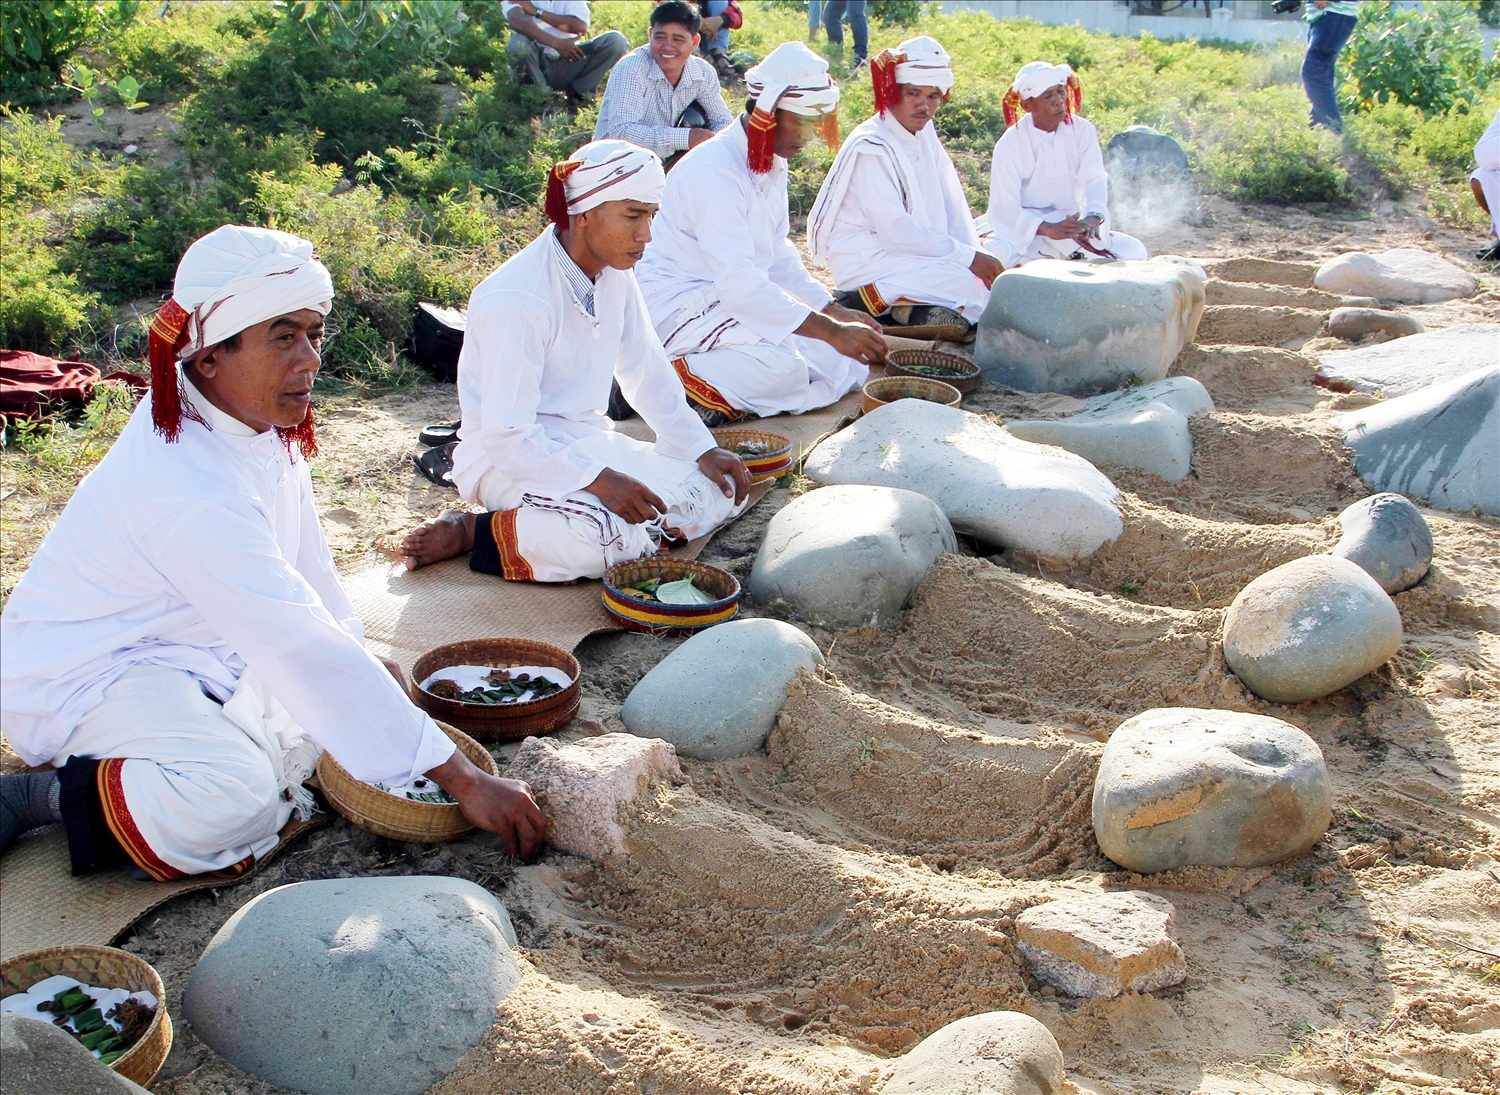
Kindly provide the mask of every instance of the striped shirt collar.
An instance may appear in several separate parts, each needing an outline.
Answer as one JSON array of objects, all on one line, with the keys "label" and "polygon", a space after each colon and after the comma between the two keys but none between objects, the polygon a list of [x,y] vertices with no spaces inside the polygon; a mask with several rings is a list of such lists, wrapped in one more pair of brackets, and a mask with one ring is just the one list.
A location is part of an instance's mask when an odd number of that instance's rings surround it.
[{"label": "striped shirt collar", "polygon": [[553,242],[561,268],[567,279],[577,302],[590,317],[594,316],[595,293],[595,282],[585,274],[568,253],[561,239],[560,233],[553,227]]}]

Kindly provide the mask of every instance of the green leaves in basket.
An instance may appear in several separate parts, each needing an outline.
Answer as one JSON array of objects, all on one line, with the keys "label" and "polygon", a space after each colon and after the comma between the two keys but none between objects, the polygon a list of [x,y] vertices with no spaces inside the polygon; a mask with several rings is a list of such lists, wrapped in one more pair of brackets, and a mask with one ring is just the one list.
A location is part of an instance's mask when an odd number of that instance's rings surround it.
[{"label": "green leaves in basket", "polygon": [[672,582],[660,584],[656,590],[656,600],[666,604],[684,605],[709,604],[715,599],[696,586],[691,579],[687,578]]}]

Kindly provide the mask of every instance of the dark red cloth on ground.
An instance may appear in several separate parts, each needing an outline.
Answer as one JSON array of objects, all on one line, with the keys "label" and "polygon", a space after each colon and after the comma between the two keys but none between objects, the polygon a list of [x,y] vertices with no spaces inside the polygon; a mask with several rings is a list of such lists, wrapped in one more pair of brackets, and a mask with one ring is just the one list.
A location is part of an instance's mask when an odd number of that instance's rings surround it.
[{"label": "dark red cloth on ground", "polygon": [[138,390],[145,390],[148,384],[143,378],[129,372],[117,372],[101,377],[99,369],[85,362],[63,361],[26,351],[0,349],[0,412],[7,416],[32,417],[38,414],[45,404],[64,401],[81,406],[93,398],[95,385],[102,380],[119,380]]}]

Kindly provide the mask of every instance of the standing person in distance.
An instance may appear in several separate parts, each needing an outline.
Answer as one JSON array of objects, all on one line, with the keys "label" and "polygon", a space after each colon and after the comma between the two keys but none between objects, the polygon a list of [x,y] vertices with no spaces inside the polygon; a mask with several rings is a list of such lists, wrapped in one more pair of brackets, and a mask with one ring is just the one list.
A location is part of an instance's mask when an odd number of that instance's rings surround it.
[{"label": "standing person in distance", "polygon": [[1327,127],[1336,133],[1342,133],[1342,119],[1337,103],[1334,78],[1337,59],[1357,24],[1358,0],[1311,0],[1304,10],[1303,18],[1308,24],[1308,47],[1301,70],[1301,77],[1311,105],[1310,125]]}]

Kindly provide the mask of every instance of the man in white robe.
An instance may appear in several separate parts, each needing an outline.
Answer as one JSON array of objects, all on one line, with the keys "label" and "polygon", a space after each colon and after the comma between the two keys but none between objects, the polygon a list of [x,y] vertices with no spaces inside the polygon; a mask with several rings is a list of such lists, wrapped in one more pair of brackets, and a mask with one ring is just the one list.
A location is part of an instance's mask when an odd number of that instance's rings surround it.
[{"label": "man in white robe", "polygon": [[[665,182],[657,154],[619,139],[592,142],[554,167],[548,183],[547,212],[553,224],[482,282],[471,295],[457,379],[463,419],[452,471],[461,497],[486,507],[483,516],[454,510],[408,535],[401,549],[412,569],[469,551],[471,568],[515,580],[552,582],[601,577],[609,566],[656,552],[669,536],[690,538],[706,533],[741,512],[750,482],[741,460],[720,447],[684,398],[684,391],[650,323],[632,268],[651,238],[651,222]],[[612,381],[657,434],[654,447],[615,432],[606,412]]]},{"label": "man in white robe", "polygon": [[1108,183],[1096,127],[1076,113],[1081,103],[1081,88],[1069,65],[1035,61],[1022,67],[1003,103],[1007,126],[993,152],[989,202],[982,233],[987,230],[986,246],[1007,269],[1038,257],[1097,261],[1146,259],[1149,253],[1139,239],[1111,229],[1108,207]]},{"label": "man in white robe", "polygon": [[640,284],[654,324],[696,410],[712,425],[753,414],[800,413],[830,404],[864,383],[870,363],[883,359],[886,345],[873,318],[841,306],[808,272],[789,235],[787,159],[802,148],[818,123],[833,120],[839,92],[827,75],[827,62],[796,41],[780,46],[745,76],[754,105],[735,124],[687,153],[668,178],[652,242],[639,269]]},{"label": "man in white robe", "polygon": [[808,220],[808,241],[814,258],[831,268],[842,304],[888,319],[895,326],[957,326],[959,338],[978,318],[988,300],[989,286],[1003,269],[999,261],[983,249],[958,175],[934,128],[933,119],[954,83],[949,56],[937,41],[923,35],[877,55],[870,66],[877,114],[856,127],[843,143],[819,193]]},{"label": "man in white robe", "polygon": [[1492,233],[1497,237],[1496,242],[1476,255],[1482,261],[1500,263],[1500,110],[1498,110],[1474,148],[1474,156],[1477,167],[1470,177],[1472,191],[1478,204],[1490,215]]},{"label": "man in white robe", "polygon": [[57,770],[5,777],[0,845],[36,825],[65,822],[74,874],[122,863],[139,877],[163,881],[206,872],[240,873],[276,845],[283,824],[314,807],[303,782],[325,748],[359,780],[399,785],[425,777],[451,792],[471,821],[500,835],[513,854],[534,855],[546,824],[524,784],[483,774],[407,696],[397,668],[366,651],[359,622],[342,590],[314,506],[307,457],[316,451],[310,402],[332,282],[306,239],[263,229],[225,225],[191,245],[178,268],[173,294],[150,328],[151,389],[104,460],[79,486],[0,615],[0,723],[12,748],[30,765],[53,764]]}]

